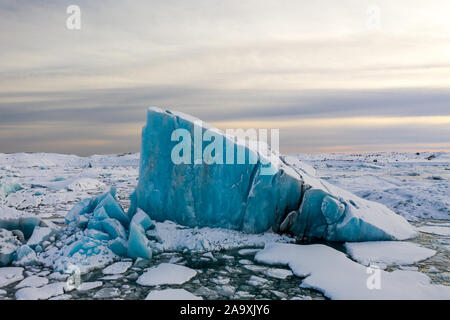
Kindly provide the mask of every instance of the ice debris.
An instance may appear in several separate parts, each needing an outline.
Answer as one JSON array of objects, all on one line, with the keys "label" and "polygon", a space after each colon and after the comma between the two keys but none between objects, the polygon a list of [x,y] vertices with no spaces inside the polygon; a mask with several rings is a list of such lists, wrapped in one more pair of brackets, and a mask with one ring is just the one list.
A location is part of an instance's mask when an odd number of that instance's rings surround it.
[{"label": "ice debris", "polygon": [[[130,216],[142,209],[157,221],[169,220],[191,227],[216,227],[238,230],[250,233],[260,233],[269,230],[291,233],[300,238],[314,238],[338,241],[403,240],[416,236],[417,232],[406,220],[383,205],[365,200],[315,177],[313,168],[293,158],[275,156],[272,151],[255,147],[244,139],[239,139],[204,124],[200,120],[181,113],[155,108],[148,108],[147,122],[142,131],[142,143],[138,186],[131,197]],[[171,157],[181,142],[191,148],[183,151],[183,162],[177,164]],[[236,164],[239,153],[245,154],[245,164]],[[268,167],[272,174],[267,174]]]},{"label": "ice debris", "polygon": [[[66,216],[66,222],[69,230],[82,230],[86,241],[100,242],[104,244],[113,252],[117,255],[126,257],[151,259],[152,255],[151,245],[146,235],[147,230],[154,228],[154,224],[146,213],[139,209],[131,218],[125,211],[116,199],[116,191],[113,187],[110,191],[100,196],[90,199],[86,199],[76,204]],[[80,242],[79,246],[85,245]],[[77,246],[73,249],[77,251]]]},{"label": "ice debris", "polygon": [[50,244],[49,239],[58,233],[58,228],[53,223],[39,219],[40,218],[15,209],[0,207],[0,266],[5,266],[11,264],[22,266],[38,263],[36,253],[42,252],[45,247]]},{"label": "ice debris", "polygon": [[20,247],[21,243],[17,238],[12,232],[5,229],[0,229],[0,266],[5,266],[9,264],[14,258],[16,250]]},{"label": "ice debris", "polygon": [[145,299],[146,300],[204,300],[200,297],[196,296],[193,294],[184,289],[172,289],[168,288],[170,289],[159,290],[155,290],[150,292]]}]

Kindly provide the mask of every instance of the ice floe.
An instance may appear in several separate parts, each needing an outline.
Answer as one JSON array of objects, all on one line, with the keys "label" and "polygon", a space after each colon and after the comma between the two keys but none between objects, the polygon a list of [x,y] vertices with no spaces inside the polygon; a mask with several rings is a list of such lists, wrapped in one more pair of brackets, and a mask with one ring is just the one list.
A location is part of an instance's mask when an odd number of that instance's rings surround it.
[{"label": "ice floe", "polygon": [[154,290],[150,291],[148,295],[146,296],[145,300],[202,300],[202,298],[195,295],[191,293],[184,289],[165,289],[163,290]]},{"label": "ice floe", "polygon": [[112,274],[120,274],[124,273],[131,267],[133,263],[132,262],[124,261],[120,261],[122,262],[117,262],[109,266],[102,270],[103,274],[107,274],[105,275]]},{"label": "ice floe", "polygon": [[374,268],[369,268],[347,258],[345,254],[327,246],[318,244],[310,245],[280,244],[272,244],[256,254],[255,260],[264,263],[275,265],[284,265],[289,266],[295,275],[303,279],[301,286],[321,291],[326,296],[332,299],[450,299],[450,287],[432,284],[430,278],[424,274],[413,271],[398,271],[388,272]]},{"label": "ice floe", "polygon": [[165,284],[183,284],[191,279],[196,276],[197,272],[194,270],[186,267],[174,264],[167,263],[163,263],[147,270],[140,276],[136,282],[140,285],[147,286],[155,286]]},{"label": "ice floe", "polygon": [[450,236],[450,227],[446,226],[422,226],[417,228],[420,232],[435,234],[445,236]]},{"label": "ice floe", "polygon": [[76,289],[79,291],[87,291],[98,288],[104,285],[102,281],[93,281],[91,282],[82,282]]},{"label": "ice floe", "polygon": [[23,273],[24,269],[20,267],[4,267],[0,268],[0,288],[5,287],[13,283],[20,281],[24,279]]},{"label": "ice floe", "polygon": [[47,278],[38,276],[30,276],[21,281],[20,283],[15,286],[15,289],[18,289],[28,287],[40,287],[48,284],[48,282],[49,282]]},{"label": "ice floe", "polygon": [[20,289],[16,291],[15,296],[17,300],[46,300],[52,297],[58,296],[64,294],[64,288],[66,287],[66,283],[62,282],[58,282],[56,283],[48,284],[41,287],[27,287]]},{"label": "ice floe", "polygon": [[436,251],[431,249],[426,248],[414,243],[407,242],[385,241],[379,241],[377,242],[347,243],[346,242],[345,247],[351,258],[364,265],[390,265],[394,264],[401,265],[406,265],[415,263],[429,258],[436,254]]}]

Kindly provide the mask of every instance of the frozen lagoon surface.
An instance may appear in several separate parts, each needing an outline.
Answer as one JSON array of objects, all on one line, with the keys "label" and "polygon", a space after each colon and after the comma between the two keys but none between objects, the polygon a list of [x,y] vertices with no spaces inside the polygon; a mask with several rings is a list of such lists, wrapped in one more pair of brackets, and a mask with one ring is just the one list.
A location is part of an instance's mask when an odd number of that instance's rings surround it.
[{"label": "frozen lagoon surface", "polygon": [[[308,265],[297,272],[287,264],[282,263],[274,265],[255,257],[266,244],[295,242],[293,238],[272,233],[258,234],[246,234],[239,231],[209,228],[187,228],[171,222],[155,223],[162,241],[161,252],[154,254],[151,260],[131,260],[114,256],[100,264],[98,269],[91,270],[81,275],[81,286],[76,290],[69,290],[63,286],[69,275],[56,272],[49,266],[32,265],[0,267],[0,299],[146,299],[159,299],[194,296],[205,299],[302,299],[347,298],[346,293],[355,288],[361,291],[358,298],[377,298],[379,293],[366,293],[366,280],[369,276],[363,263],[369,261],[384,265],[381,281],[388,278],[406,290],[404,298],[449,298],[447,289],[450,284],[449,249],[450,209],[450,153],[423,153],[419,154],[397,153],[376,154],[353,154],[293,155],[313,167],[318,177],[369,200],[378,202],[403,216],[421,231],[419,237],[406,241],[437,252],[433,255],[416,252],[414,244],[402,262],[374,242],[371,249],[359,251],[360,255],[348,255],[343,244],[325,243],[308,256]],[[0,154],[0,182],[3,192],[0,196],[0,207],[15,208],[22,214],[41,218],[44,222],[63,227],[65,215],[80,200],[100,195],[113,186],[117,189],[116,197],[125,210],[130,206],[129,196],[137,186],[139,154],[82,157],[51,154]],[[138,285],[137,280],[148,271],[165,263],[183,266],[197,273],[184,283],[163,284],[158,287]],[[330,259],[342,259],[348,267],[341,270],[358,270],[359,283],[351,279],[341,285],[345,288],[338,292],[329,282],[332,278],[315,265],[314,258],[324,253]],[[40,244],[45,249],[59,242],[51,236]],[[308,277],[301,273],[312,264],[317,272]],[[388,292],[384,288],[385,298],[399,298],[400,293]],[[22,280],[29,287],[16,288]],[[45,231],[35,235],[45,237]],[[304,250],[305,246],[300,246],[298,250]]]}]

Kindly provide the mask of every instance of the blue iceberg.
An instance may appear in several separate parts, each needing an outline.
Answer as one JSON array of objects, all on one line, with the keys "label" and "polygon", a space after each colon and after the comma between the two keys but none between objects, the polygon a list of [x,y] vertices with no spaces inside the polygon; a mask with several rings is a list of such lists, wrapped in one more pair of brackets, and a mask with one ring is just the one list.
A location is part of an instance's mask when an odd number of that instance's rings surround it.
[{"label": "blue iceberg", "polygon": [[[181,113],[155,108],[148,108],[147,122],[142,131],[142,143],[138,186],[132,195],[129,217],[141,209],[157,221],[170,220],[189,227],[218,227],[259,234],[270,229],[276,232],[288,232],[300,238],[324,239],[331,241],[403,240],[416,236],[416,231],[406,220],[380,204],[364,200],[348,192],[314,177],[313,169],[293,158],[271,156],[250,144],[204,124],[200,120]],[[240,151],[244,151],[247,161],[241,164],[237,158]],[[142,238],[136,236],[136,242],[142,242]],[[179,148],[183,142],[188,148]],[[174,159],[174,153],[179,157]],[[271,173],[267,174],[268,167]]]},{"label": "blue iceberg", "polygon": [[[132,203],[129,213],[134,213],[139,208],[148,213],[153,220],[160,221],[170,220],[191,227],[219,227],[244,231],[250,233],[260,233],[278,226],[286,213],[298,208],[301,196],[302,182],[294,170],[282,163],[267,162],[265,157],[255,149],[222,133],[218,130],[202,124],[201,121],[183,114],[150,107],[148,111],[147,123],[142,132],[142,144],[139,180],[136,190],[131,197]],[[212,143],[219,143],[219,149],[226,150],[220,156],[222,164],[207,164],[207,158],[203,163],[198,164],[199,157],[207,153],[211,144],[203,143],[199,153],[195,145],[189,152],[188,158],[193,159],[192,163],[175,164],[172,160],[172,152],[179,143],[178,139],[173,142],[173,133],[177,129],[189,133],[193,136],[199,134],[203,136],[210,134],[215,135],[215,139]],[[253,159],[252,163],[237,164],[240,152],[245,153],[246,159]],[[274,174],[263,174],[268,167],[272,167]]]}]

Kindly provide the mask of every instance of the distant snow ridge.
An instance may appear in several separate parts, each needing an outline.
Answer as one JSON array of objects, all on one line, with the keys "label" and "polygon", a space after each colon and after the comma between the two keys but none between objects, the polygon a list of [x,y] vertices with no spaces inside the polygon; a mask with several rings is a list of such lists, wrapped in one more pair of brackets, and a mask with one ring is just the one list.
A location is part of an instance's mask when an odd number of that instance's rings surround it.
[{"label": "distant snow ridge", "polygon": [[[131,197],[132,202],[129,213],[130,217],[140,208],[157,221],[171,220],[190,227],[217,227],[244,231],[250,233],[260,233],[270,229],[279,232],[287,232],[299,237],[315,238],[338,241],[402,240],[414,237],[417,233],[406,220],[380,204],[361,199],[353,194],[314,177],[314,170],[294,158],[284,157],[273,160],[269,164],[275,171],[274,175],[261,175],[263,164],[261,160],[264,155],[241,141],[236,141],[219,130],[206,125],[199,125],[199,120],[181,113],[153,108],[149,108],[147,118],[147,123],[142,132],[142,148],[139,181],[137,188]],[[233,143],[234,157],[242,148],[248,156],[259,160],[254,164],[226,164],[226,153],[222,164],[174,164],[171,160],[171,151],[178,142],[170,140],[175,129],[186,129],[193,137],[199,130],[202,134],[208,130],[213,130],[214,134],[224,143]],[[208,144],[203,142],[202,154]],[[190,157],[194,160],[194,149]]]}]

